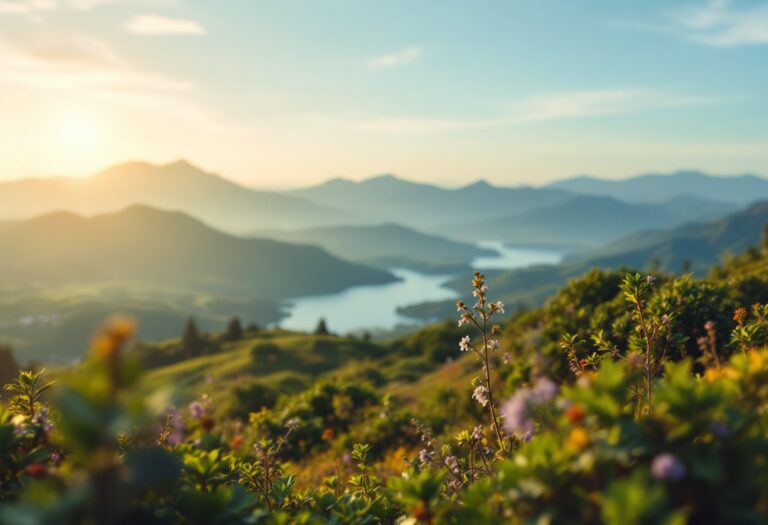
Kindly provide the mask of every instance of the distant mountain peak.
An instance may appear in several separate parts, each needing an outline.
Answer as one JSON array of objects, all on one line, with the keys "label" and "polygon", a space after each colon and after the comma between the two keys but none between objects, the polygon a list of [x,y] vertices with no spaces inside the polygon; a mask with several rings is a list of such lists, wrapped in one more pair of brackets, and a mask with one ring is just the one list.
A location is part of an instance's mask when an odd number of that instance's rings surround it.
[{"label": "distant mountain peak", "polygon": [[401,182],[405,180],[398,177],[393,174],[387,173],[377,175],[364,180],[363,183],[380,183]]},{"label": "distant mountain peak", "polygon": [[463,187],[462,189],[467,190],[485,190],[495,188],[491,184],[484,179],[479,179]]}]

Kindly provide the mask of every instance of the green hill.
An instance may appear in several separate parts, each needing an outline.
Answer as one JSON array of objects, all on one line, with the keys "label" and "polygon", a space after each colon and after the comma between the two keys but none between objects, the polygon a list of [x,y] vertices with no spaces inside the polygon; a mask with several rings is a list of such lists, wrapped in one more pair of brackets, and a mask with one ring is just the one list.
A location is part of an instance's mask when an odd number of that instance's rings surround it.
[{"label": "green hill", "polygon": [[120,212],[87,218],[68,213],[54,213],[16,224],[0,232],[0,286],[23,282],[49,285],[127,281],[208,292],[275,299],[334,292],[355,285],[391,282],[394,278],[389,273],[343,261],[316,247],[293,245],[265,239],[248,239],[224,234],[183,213],[162,211],[143,206],[133,206]]},{"label": "green hill", "polygon": [[407,227],[392,223],[372,226],[353,226],[319,227],[296,231],[269,232],[264,234],[279,240],[316,245],[339,257],[368,264],[386,267],[402,266],[424,269],[467,265],[476,257],[497,255],[495,251],[478,247],[472,244],[454,241],[443,237],[423,233]]},{"label": "green hill", "polygon": [[0,340],[13,344],[22,359],[67,360],[78,357],[86,346],[92,327],[109,314],[119,312],[135,316],[142,324],[141,338],[154,339],[177,335],[185,318],[193,314],[205,329],[219,328],[233,314],[262,324],[277,321],[281,316],[281,302],[292,297],[336,292],[355,285],[391,282],[395,278],[389,273],[339,259],[316,247],[292,245],[271,240],[242,238],[221,233],[182,213],[161,211],[143,206],[134,206],[120,212],[86,218],[63,211],[9,225],[0,232]]}]

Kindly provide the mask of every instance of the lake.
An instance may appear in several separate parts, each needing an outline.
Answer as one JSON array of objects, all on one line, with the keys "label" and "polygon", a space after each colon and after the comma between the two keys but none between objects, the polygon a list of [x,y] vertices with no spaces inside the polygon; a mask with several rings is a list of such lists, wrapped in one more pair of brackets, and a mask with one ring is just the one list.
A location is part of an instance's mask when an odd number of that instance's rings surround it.
[{"label": "lake", "polygon": [[[338,293],[297,298],[292,300],[288,316],[279,323],[283,328],[312,331],[321,317],[325,318],[330,330],[341,333],[370,328],[392,328],[400,324],[417,324],[415,320],[400,315],[395,311],[398,307],[425,301],[452,300],[457,298],[456,292],[442,286],[452,275],[432,275],[401,268],[391,268],[391,272],[398,277],[399,281],[382,285],[370,285],[353,287]],[[493,249],[500,253],[499,257],[479,257],[472,262],[472,268],[481,270],[496,269],[514,269],[541,263],[556,264],[562,259],[562,253],[552,250],[508,247],[497,241],[478,242],[480,247]],[[472,276],[467,275],[468,283]]]}]

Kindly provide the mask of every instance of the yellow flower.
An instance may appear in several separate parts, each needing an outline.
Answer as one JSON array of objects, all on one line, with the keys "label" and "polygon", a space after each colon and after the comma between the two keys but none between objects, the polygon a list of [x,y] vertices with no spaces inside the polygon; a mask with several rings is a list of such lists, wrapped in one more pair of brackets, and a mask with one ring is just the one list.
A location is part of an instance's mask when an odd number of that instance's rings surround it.
[{"label": "yellow flower", "polygon": [[755,350],[751,350],[748,354],[749,363],[751,372],[757,372],[763,369],[765,365],[765,353]]},{"label": "yellow flower", "polygon": [[589,443],[590,439],[587,431],[584,427],[579,426],[572,428],[566,441],[567,448],[575,452],[581,452]]}]

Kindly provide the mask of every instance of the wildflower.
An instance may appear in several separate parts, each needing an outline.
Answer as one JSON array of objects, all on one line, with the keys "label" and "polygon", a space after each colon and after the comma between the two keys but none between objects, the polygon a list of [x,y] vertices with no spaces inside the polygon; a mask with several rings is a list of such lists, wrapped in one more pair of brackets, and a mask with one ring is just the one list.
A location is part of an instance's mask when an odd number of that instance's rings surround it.
[{"label": "wildflower", "polygon": [[445,459],[445,463],[446,465],[452,472],[457,473],[459,472],[459,466],[458,459],[454,456],[450,455],[452,456],[447,456]]},{"label": "wildflower", "polygon": [[661,318],[661,323],[663,326],[668,328],[671,324],[671,319],[669,315],[668,314],[664,314]]},{"label": "wildflower", "polygon": [[475,426],[472,432],[471,436],[473,440],[477,441],[481,441],[484,437],[483,427],[480,425],[476,426]]},{"label": "wildflower", "polygon": [[244,439],[241,435],[236,435],[231,439],[229,444],[230,448],[236,450],[240,448],[242,446]]},{"label": "wildflower", "polygon": [[459,300],[456,303],[457,308],[457,312],[462,312],[466,307],[465,303],[463,301]]},{"label": "wildflower", "polygon": [[487,286],[484,284],[474,290],[473,291],[473,296],[476,297],[476,298],[486,294],[488,290]]},{"label": "wildflower", "polygon": [[572,428],[567,438],[566,445],[571,451],[580,452],[589,444],[589,436],[585,428],[577,425],[577,427]]},{"label": "wildflower", "polygon": [[471,347],[470,338],[468,335],[461,338],[459,345],[460,351],[464,352],[469,351]]},{"label": "wildflower", "polygon": [[501,301],[497,301],[497,302],[492,304],[492,308],[503,314],[505,313],[505,306],[503,302]]},{"label": "wildflower", "polygon": [[580,405],[574,404],[569,406],[565,413],[566,418],[572,423],[576,423],[582,421],[586,415],[585,411]]},{"label": "wildflower", "polygon": [[489,399],[489,392],[487,387],[481,385],[476,387],[472,395],[473,400],[474,399],[484,407],[488,405]]},{"label": "wildflower", "polygon": [[287,420],[285,424],[285,429],[289,432],[297,430],[300,426],[300,420],[297,418],[292,418],[288,420]]},{"label": "wildflower", "polygon": [[541,377],[536,383],[531,391],[531,400],[535,403],[543,403],[552,400],[557,395],[558,389],[557,385],[551,380],[545,377]]},{"label": "wildflower", "polygon": [[502,356],[502,360],[504,364],[508,364],[510,362],[511,358],[510,354],[508,352],[504,352]]},{"label": "wildflower", "polygon": [[647,275],[646,278],[646,282],[649,287],[653,286],[657,278],[651,275]]},{"label": "wildflower", "polygon": [[715,327],[715,324],[712,320],[708,321],[704,324],[704,329],[708,332],[712,331]]},{"label": "wildflower", "polygon": [[500,346],[498,339],[491,339],[489,340],[488,341],[487,346],[489,350],[497,350]]},{"label": "wildflower", "polygon": [[469,317],[465,314],[459,318],[458,325],[458,327],[460,327],[464,325],[469,323]]},{"label": "wildflower", "polygon": [[432,462],[432,453],[431,453],[426,449],[421,449],[419,453],[419,460],[421,464],[422,468],[428,465]]},{"label": "wildflower", "polygon": [[322,439],[326,441],[328,441],[332,440],[334,436],[334,432],[333,428],[329,427],[328,427],[326,428],[325,428],[322,434]]},{"label": "wildflower", "polygon": [[205,408],[203,404],[199,401],[194,401],[188,405],[188,409],[192,418],[196,420],[200,420],[205,413]]},{"label": "wildflower", "polygon": [[737,308],[734,313],[733,320],[736,321],[739,326],[742,326],[745,319],[747,315],[747,309],[742,307],[743,308]]},{"label": "wildflower", "polygon": [[669,453],[665,453],[659,455],[654,458],[651,464],[651,472],[654,477],[660,480],[669,481],[677,481],[683,478],[687,473],[687,469],[677,457]]},{"label": "wildflower", "polygon": [[50,419],[50,413],[48,407],[42,406],[37,412],[32,420],[32,423],[41,427],[45,433],[50,433],[53,428],[53,424]]},{"label": "wildflower", "polygon": [[46,474],[47,469],[45,464],[40,462],[30,464],[25,467],[24,471],[26,475],[34,479],[42,477]]},{"label": "wildflower", "polygon": [[528,403],[529,389],[521,389],[510,398],[501,406],[500,411],[503,418],[503,425],[506,431],[514,435],[522,435],[529,432],[533,432],[535,428],[534,423],[530,417]]},{"label": "wildflower", "polygon": [[108,358],[113,359],[118,356],[122,348],[131,338],[135,331],[135,323],[130,319],[122,317],[116,317],[109,320],[92,343],[92,350],[94,354],[102,358]]}]

